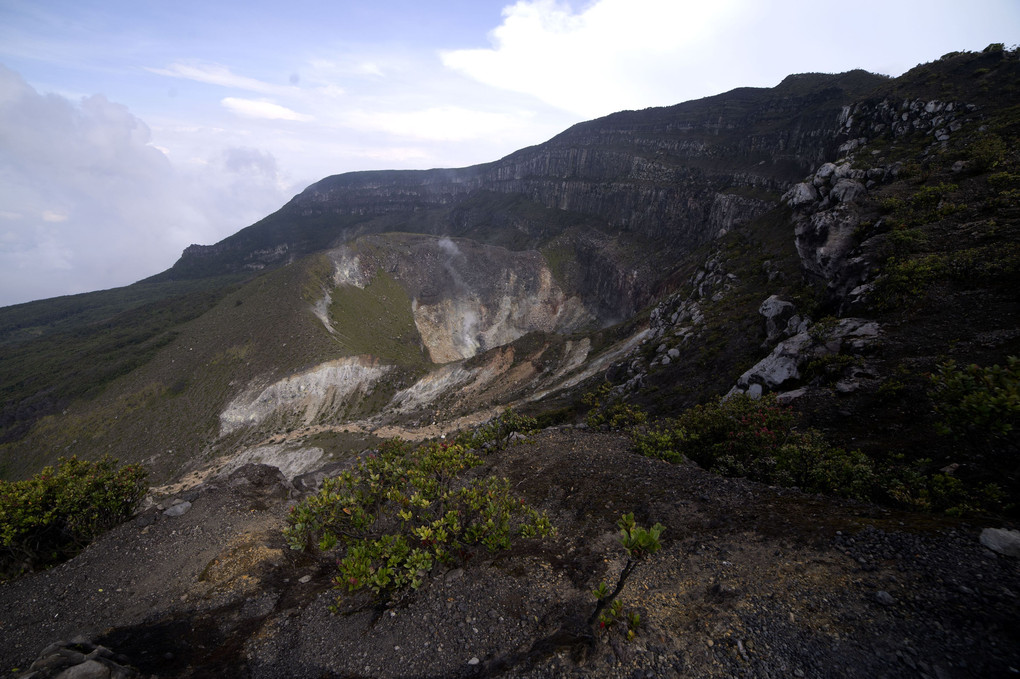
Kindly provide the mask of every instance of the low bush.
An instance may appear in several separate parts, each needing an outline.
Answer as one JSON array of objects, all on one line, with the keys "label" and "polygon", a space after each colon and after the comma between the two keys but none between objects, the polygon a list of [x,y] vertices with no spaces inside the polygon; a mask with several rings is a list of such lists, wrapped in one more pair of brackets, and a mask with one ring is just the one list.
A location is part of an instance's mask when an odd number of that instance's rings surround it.
[{"label": "low bush", "polygon": [[508,443],[512,434],[517,433],[522,435],[530,433],[539,428],[537,419],[527,416],[521,415],[512,409],[508,409],[501,414],[474,430],[460,432],[455,439],[456,443],[470,449],[496,448],[501,449]]},{"label": "low bush", "polygon": [[[665,527],[658,523],[647,529],[636,524],[633,512],[621,516],[617,523],[620,530],[619,541],[628,554],[628,559],[618,578],[615,588],[611,592],[606,583],[602,582],[593,592],[596,599],[596,606],[589,619],[589,624],[593,624],[597,621],[600,629],[609,632],[618,621],[623,619],[624,609],[621,600],[617,598],[629,577],[640,562],[662,548],[660,537]],[[632,611],[627,614],[626,640],[631,640],[635,637],[641,621],[640,614],[636,611]]]},{"label": "low bush", "polygon": [[931,376],[932,390],[931,394],[935,411],[941,417],[938,426],[939,433],[956,437],[977,436],[982,438],[1005,439],[1020,426],[1020,357],[1010,356],[1005,367],[998,365],[983,367],[974,364],[960,368],[953,360],[938,365],[935,374]]},{"label": "low bush", "polygon": [[334,587],[342,593],[368,589],[385,599],[405,589],[416,590],[435,567],[463,564],[480,548],[494,551],[509,548],[515,537],[531,538],[544,537],[555,533],[547,517],[511,494],[508,480],[490,476],[463,482],[463,472],[482,463],[481,459],[460,443],[428,443],[415,450],[405,443],[394,439],[358,463],[354,469],[324,481],[320,491],[293,508],[284,533],[292,549],[339,552]]},{"label": "low bush", "polygon": [[705,468],[726,476],[741,476],[765,483],[800,487],[808,491],[865,499],[873,495],[876,478],[871,460],[862,453],[831,446],[818,431],[801,432],[794,429],[795,417],[792,408],[780,406],[773,395],[767,394],[757,400],[742,395],[691,408],[677,419],[634,435],[635,449],[645,455],[673,461],[688,457]]},{"label": "low bush", "polygon": [[997,469],[996,483],[972,475],[960,476],[928,459],[910,461],[898,455],[878,462],[859,451],[850,451],[831,445],[817,429],[796,430],[793,409],[779,406],[771,394],[756,401],[744,395],[691,408],[677,419],[660,421],[641,431],[631,431],[636,452],[676,463],[688,458],[720,475],[745,477],[756,481],[862,500],[875,500],[915,510],[941,512],[957,516],[1004,512],[1012,509],[1009,490],[1015,482],[1017,414],[1017,359],[1011,358],[1006,368],[957,368],[954,363],[943,364],[934,378],[936,411],[943,416],[944,432],[978,439],[981,443],[971,455],[985,458],[981,468]]},{"label": "low bush", "polygon": [[638,406],[629,404],[611,392],[612,387],[609,382],[605,382],[595,390],[586,394],[582,398],[582,403],[590,408],[586,416],[586,424],[592,428],[622,429],[642,424],[647,421],[647,415]]},{"label": "low bush", "polygon": [[73,556],[99,535],[130,517],[147,490],[145,471],[138,465],[119,467],[116,460],[106,456],[97,461],[80,460],[76,457],[61,458],[56,469],[48,467],[31,479],[14,482],[0,481],[0,578],[15,577],[27,571],[52,566]]},{"label": "low bush", "polygon": [[901,456],[895,456],[881,474],[883,490],[889,500],[896,504],[915,510],[944,513],[954,516],[962,516],[1005,512],[1013,506],[1008,495],[997,483],[977,483],[956,477],[945,468],[940,469],[926,458],[908,462]]}]

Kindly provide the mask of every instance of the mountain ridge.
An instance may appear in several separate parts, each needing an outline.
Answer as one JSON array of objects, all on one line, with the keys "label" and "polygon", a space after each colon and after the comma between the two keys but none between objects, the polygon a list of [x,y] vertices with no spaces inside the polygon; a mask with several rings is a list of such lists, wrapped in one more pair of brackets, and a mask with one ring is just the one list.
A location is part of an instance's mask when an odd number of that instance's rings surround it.
[{"label": "mountain ridge", "polygon": [[[1015,620],[1020,564],[1007,547],[990,547],[983,527],[1017,527],[1020,486],[1017,405],[1020,297],[1020,52],[994,44],[981,53],[953,53],[894,79],[858,72],[790,76],[774,89],[744,89],[677,107],[620,113],[576,126],[546,143],[471,169],[338,175],[311,186],[274,214],[216,245],[192,247],[172,269],[129,288],[0,309],[1,476],[24,479],[61,456],[113,456],[144,464],[154,485],[141,511],[65,564],[0,584],[0,666],[11,668],[119,663],[153,676],[571,676],[1006,676],[1020,666],[1020,633]],[[479,459],[450,489],[498,478],[561,531],[496,552],[468,546],[455,562],[422,568],[420,587],[385,596],[347,591],[338,548],[290,550],[282,532],[311,498],[347,516],[358,500],[316,494],[326,480],[392,454],[391,436]],[[618,541],[617,521],[629,513],[640,526],[665,525],[659,550],[636,563]],[[634,617],[593,623],[594,596],[624,573],[633,573],[619,600]]]},{"label": "mountain ridge", "polygon": [[[262,369],[277,380],[330,359],[373,352],[371,342],[346,343],[336,336],[330,309],[357,309],[359,315],[391,298],[342,277],[337,254],[348,242],[380,252],[398,241],[377,240],[383,233],[421,233],[433,268],[415,272],[413,260],[374,257],[410,307],[398,324],[415,323],[415,330],[377,341],[391,347],[402,376],[397,383],[418,379],[452,358],[470,361],[470,352],[450,353],[452,345],[476,347],[471,352],[496,348],[479,331],[458,344],[450,344],[424,362],[414,356],[425,350],[423,310],[457,293],[468,306],[431,322],[449,336],[462,332],[466,318],[496,318],[484,331],[512,345],[530,331],[549,332],[541,323],[509,331],[495,287],[464,286],[451,276],[450,262],[436,255],[444,237],[529,254],[529,272],[553,286],[590,319],[590,327],[568,325],[582,335],[628,326],[602,349],[651,324],[648,313],[693,273],[719,281],[714,295],[724,297],[737,281],[744,301],[738,325],[727,327],[738,315],[735,306],[697,348],[700,366],[718,363],[711,378],[691,373],[690,394],[676,405],[691,405],[731,385],[761,357],[751,280],[797,305],[802,316],[830,313],[849,303],[849,292],[871,285],[885,256],[882,208],[868,205],[869,195],[902,183],[912,163],[966,152],[956,139],[978,139],[980,121],[994,120],[998,130],[1010,130],[1007,116],[977,105],[899,97],[917,93],[933,81],[939,91],[953,90],[995,103],[992,79],[1007,90],[1016,85],[1013,52],[965,53],[920,66],[897,79],[852,70],[844,74],[795,74],[773,88],[742,88],[701,100],[579,123],[545,143],[510,153],[503,160],[460,169],[362,172],[327,177],[305,189],[278,212],[212,246],[191,246],[172,268],[131,288],[136,297],[119,301],[121,292],[104,293],[109,301],[89,310],[68,299],[6,310],[17,322],[3,322],[12,357],[4,365],[3,439],[9,474],[24,466],[28,456],[13,451],[37,449],[49,440],[62,450],[83,450],[107,437],[73,435],[87,423],[136,402],[128,412],[146,413],[155,404],[206,403],[215,412],[184,417],[194,423],[208,421],[182,438],[208,456],[235,443],[217,440],[214,416]],[[770,254],[760,270],[739,272],[705,265],[747,248]],[[206,374],[175,378],[177,360],[170,356],[199,351]],[[123,420],[112,425],[121,455],[143,441]],[[279,337],[258,315],[293,318],[288,338]],[[193,298],[179,297],[161,313],[147,299],[175,298],[175,290],[194,289]],[[173,422],[150,423],[175,451]],[[137,305],[135,316],[103,318],[120,304]],[[75,353],[53,361],[63,341],[79,342]],[[481,248],[462,262],[465,272],[482,265]],[[248,335],[217,329],[217,323],[234,324]],[[107,367],[83,370],[83,359]],[[954,74],[952,87],[935,76]],[[875,232],[864,251],[860,239]]]}]

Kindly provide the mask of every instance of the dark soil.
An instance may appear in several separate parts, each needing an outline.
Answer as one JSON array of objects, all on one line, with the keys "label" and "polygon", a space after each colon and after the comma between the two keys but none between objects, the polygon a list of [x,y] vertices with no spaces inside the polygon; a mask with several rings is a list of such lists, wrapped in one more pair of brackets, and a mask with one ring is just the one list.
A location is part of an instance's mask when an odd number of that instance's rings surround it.
[{"label": "dark soil", "polygon": [[[671,464],[634,455],[625,436],[569,429],[545,430],[529,442],[492,455],[484,472],[509,477],[514,491],[549,514],[559,531],[555,539],[520,544],[505,554],[482,554],[462,569],[435,573],[421,589],[386,605],[345,598],[341,616],[329,613],[331,562],[288,551],[280,533],[289,504],[289,485],[272,468],[251,466],[190,493],[192,509],[176,519],[151,510],[107,535],[68,564],[0,586],[0,670],[24,670],[49,642],[81,635],[123,654],[144,675],[163,677],[229,677],[670,676],[997,677],[1020,670],[1020,625],[1017,621],[1020,563],[982,548],[977,526],[921,515],[907,514],[714,476],[694,466]],[[586,623],[596,604],[591,592],[602,580],[613,586],[627,559],[616,539],[616,519],[632,511],[640,524],[664,523],[663,550],[640,563],[620,594],[626,612],[640,612],[641,625],[634,640],[626,641],[625,623],[599,630]]]}]

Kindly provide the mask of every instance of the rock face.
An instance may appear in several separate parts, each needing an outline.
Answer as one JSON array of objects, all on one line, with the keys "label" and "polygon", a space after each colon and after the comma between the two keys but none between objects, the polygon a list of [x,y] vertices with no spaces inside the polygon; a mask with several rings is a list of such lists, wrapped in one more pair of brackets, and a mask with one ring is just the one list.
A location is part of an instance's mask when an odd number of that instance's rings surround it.
[{"label": "rock face", "polygon": [[765,345],[770,345],[782,337],[788,337],[807,329],[808,319],[802,317],[796,313],[796,307],[790,302],[782,300],[776,295],[772,295],[763,302],[759,308],[759,313],[765,318],[766,334]]},{"label": "rock face", "polygon": [[[718,96],[664,108],[619,113],[573,127],[544,144],[519,151],[495,162],[466,168],[420,171],[359,172],[329,177],[310,186],[277,213],[214,246],[191,246],[168,274],[183,277],[262,266],[347,241],[358,234],[390,230],[396,215],[412,215],[413,231],[504,240],[510,232],[519,241],[532,247],[587,221],[608,233],[656,243],[652,250],[686,251],[771,209],[793,181],[833,154],[841,139],[847,103],[882,81],[882,77],[856,71],[833,76],[815,74],[792,76],[773,89],[743,88]],[[556,224],[552,218],[529,216],[533,209],[517,209],[526,204],[576,216]]]},{"label": "rock face", "polygon": [[903,163],[873,166],[870,154],[864,154],[870,139],[880,136],[896,141],[909,135],[925,139],[928,145],[925,154],[944,149],[953,134],[963,129],[976,127],[978,118],[975,105],[935,100],[897,100],[883,98],[879,100],[865,100],[843,108],[833,139],[844,140],[836,149],[837,161],[821,163],[805,180],[793,185],[783,196],[783,202],[794,211],[796,246],[805,270],[828,287],[830,297],[845,302],[840,309],[847,310],[867,290],[866,286],[874,274],[875,262],[861,242],[861,218],[857,204],[868,192],[900,175]]},{"label": "rock face", "polygon": [[823,329],[816,326],[810,330],[802,331],[777,345],[770,355],[742,374],[729,394],[744,393],[760,396],[764,391],[777,391],[802,378],[802,368],[811,361],[843,353],[849,356],[859,356],[871,351],[879,341],[881,333],[879,323],[865,319],[845,318],[835,323],[832,327]]},{"label": "rock face", "polygon": [[478,352],[507,344],[529,332],[570,332],[590,325],[597,319],[579,296],[567,294],[557,282],[540,253],[533,251],[516,252],[499,247],[482,245],[470,240],[416,236],[387,237],[374,235],[332,253],[335,269],[334,280],[339,285],[365,286],[370,282],[376,269],[385,270],[405,288],[410,298],[414,322],[432,361],[439,364],[472,357]]},{"label": "rock face", "polygon": [[243,426],[264,423],[269,417],[280,417],[283,412],[307,425],[324,418],[333,417],[346,406],[364,397],[389,370],[389,366],[375,365],[371,359],[354,357],[331,361],[306,372],[291,376],[260,389],[255,385],[236,398],[220,415],[220,434],[226,435]]}]

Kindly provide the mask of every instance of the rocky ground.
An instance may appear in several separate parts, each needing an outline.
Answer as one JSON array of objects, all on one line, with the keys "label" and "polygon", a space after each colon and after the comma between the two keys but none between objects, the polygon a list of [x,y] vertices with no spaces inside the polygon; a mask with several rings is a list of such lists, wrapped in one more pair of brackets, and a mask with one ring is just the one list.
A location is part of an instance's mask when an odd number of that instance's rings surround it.
[{"label": "rocky ground", "polygon": [[[675,465],[634,455],[625,436],[565,428],[545,431],[490,458],[481,472],[507,476],[518,494],[548,513],[559,530],[556,539],[524,543],[508,552],[474,559],[463,569],[435,573],[420,590],[386,606],[345,599],[341,616],[332,614],[331,562],[288,551],[280,533],[288,507],[307,488],[302,478],[290,483],[272,467],[250,465],[169,498],[97,541],[71,562],[0,586],[0,670],[12,677],[24,672],[53,641],[70,642],[48,653],[92,655],[76,676],[116,676],[127,665],[146,677],[325,677],[552,676],[971,677],[1011,676],[1020,673],[1020,562],[981,547],[979,526],[833,500],[716,476],[689,465]],[[616,541],[616,519],[632,510],[640,524],[662,523],[664,548],[639,565],[620,595],[626,611],[640,612],[642,624],[635,639],[627,642],[623,625],[600,631],[588,625],[598,582],[614,583],[627,557]]]}]

